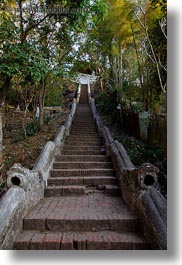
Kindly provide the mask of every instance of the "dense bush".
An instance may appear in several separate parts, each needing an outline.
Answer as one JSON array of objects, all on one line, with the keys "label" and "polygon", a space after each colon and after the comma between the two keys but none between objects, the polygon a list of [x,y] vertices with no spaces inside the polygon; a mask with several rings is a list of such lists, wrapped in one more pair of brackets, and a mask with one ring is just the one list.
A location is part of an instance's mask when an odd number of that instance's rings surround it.
[{"label": "dense bush", "polygon": [[120,128],[121,124],[120,115],[120,110],[117,109],[117,93],[116,89],[112,89],[114,90],[104,91],[102,91],[97,94],[96,99],[96,105],[98,110],[101,114],[106,115],[108,116],[108,120],[109,122],[112,126],[116,126]]},{"label": "dense bush", "polygon": [[122,142],[123,144],[126,148],[131,159],[135,166],[139,166],[143,163],[149,162],[153,164],[154,166],[158,167],[160,172],[159,173],[158,178],[159,176],[159,182],[161,191],[166,197],[167,191],[167,159],[159,146],[155,144],[142,144],[138,142],[135,138],[126,136],[122,138]]}]

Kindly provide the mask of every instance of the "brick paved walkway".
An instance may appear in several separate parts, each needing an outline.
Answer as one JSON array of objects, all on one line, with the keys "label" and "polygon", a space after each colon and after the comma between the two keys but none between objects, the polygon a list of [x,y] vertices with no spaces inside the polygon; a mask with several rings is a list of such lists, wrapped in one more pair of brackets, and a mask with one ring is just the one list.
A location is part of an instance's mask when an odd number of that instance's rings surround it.
[{"label": "brick paved walkway", "polygon": [[70,136],[67,139],[61,156],[56,156],[48,181],[48,187],[45,188],[45,198],[33,209],[28,214],[24,219],[23,230],[14,243],[14,249],[57,249],[66,250],[94,249],[98,250],[105,249],[148,249],[149,246],[142,236],[142,230],[138,218],[128,208],[122,199],[119,188],[117,184],[117,180],[111,159],[106,156],[104,147],[102,142],[97,134],[88,103],[86,86],[82,86],[82,91],[79,105],[77,109]]}]

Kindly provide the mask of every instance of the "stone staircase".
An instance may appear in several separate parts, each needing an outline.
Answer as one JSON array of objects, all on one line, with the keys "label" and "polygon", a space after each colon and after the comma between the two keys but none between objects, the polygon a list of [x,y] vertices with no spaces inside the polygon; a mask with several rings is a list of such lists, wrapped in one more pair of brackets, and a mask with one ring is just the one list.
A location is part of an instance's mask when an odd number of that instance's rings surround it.
[{"label": "stone staircase", "polygon": [[83,85],[80,100],[69,137],[67,138],[61,155],[56,156],[48,181],[48,185],[45,189],[45,198],[33,209],[28,214],[24,219],[22,232],[17,238],[14,243],[14,249],[21,250],[44,250],[48,249],[53,250],[114,250],[149,249],[149,245],[142,236],[142,228],[137,217],[128,208],[122,199],[115,172],[111,159],[106,154],[102,141],[99,137],[96,130],[88,103],[86,86]]}]

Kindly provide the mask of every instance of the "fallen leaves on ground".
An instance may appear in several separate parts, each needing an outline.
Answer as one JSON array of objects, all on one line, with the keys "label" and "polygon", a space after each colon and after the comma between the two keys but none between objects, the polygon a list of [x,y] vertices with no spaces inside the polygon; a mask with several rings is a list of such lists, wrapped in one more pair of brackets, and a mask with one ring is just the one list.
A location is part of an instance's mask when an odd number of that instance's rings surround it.
[{"label": "fallen leaves on ground", "polygon": [[[31,169],[35,163],[39,156],[42,149],[47,141],[55,140],[54,139],[59,128],[64,123],[67,113],[68,115],[68,110],[64,110],[61,115],[53,119],[38,132],[37,132],[32,136],[30,136],[25,139],[19,141],[15,140],[15,134],[19,135],[22,130],[21,123],[21,119],[22,115],[20,113],[19,117],[16,113],[16,120],[11,113],[7,114],[5,118],[7,123],[10,126],[5,126],[4,133],[4,139],[3,144],[4,148],[3,155],[3,165],[1,169],[0,178],[0,198],[7,189],[6,184],[6,173],[11,167],[14,163],[21,163],[25,167]],[[29,116],[28,118],[30,121],[31,119]],[[14,127],[17,130],[13,130]],[[16,125],[19,124],[19,126]]]}]

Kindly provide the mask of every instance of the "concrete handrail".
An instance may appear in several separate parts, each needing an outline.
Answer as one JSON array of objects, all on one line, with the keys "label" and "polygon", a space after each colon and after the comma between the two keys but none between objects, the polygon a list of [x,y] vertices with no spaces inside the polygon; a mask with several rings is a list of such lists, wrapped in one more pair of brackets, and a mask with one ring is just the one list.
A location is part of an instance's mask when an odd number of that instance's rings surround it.
[{"label": "concrete handrail", "polygon": [[50,170],[54,161],[54,158],[57,152],[61,151],[61,149],[68,134],[69,134],[74,116],[76,112],[76,108],[79,101],[81,90],[81,85],[79,85],[77,99],[75,99],[72,105],[70,112],[66,118],[65,124],[61,126],[54,140],[46,143],[32,170],[22,167],[21,164],[14,164],[7,174],[7,184],[9,189],[1,199],[0,204],[0,249],[12,249],[14,240],[20,231],[22,227],[22,223],[23,219],[27,213],[28,209],[36,205],[44,196],[44,187],[47,186],[47,182],[49,175]]},{"label": "concrete handrail", "polygon": [[47,185],[47,180],[49,176],[49,171],[52,165],[54,157],[56,153],[56,146],[55,142],[49,141],[48,141],[42,150],[40,155],[36,163],[33,168],[34,171],[38,171],[42,173],[43,177],[43,182],[44,180],[46,187]]},{"label": "concrete handrail", "polygon": [[72,107],[70,113],[71,116],[74,117],[76,110],[77,104],[76,99],[75,99],[72,104]]},{"label": "concrete handrail", "polygon": [[54,140],[54,141],[56,145],[56,146],[60,147],[64,142],[65,130],[66,129],[64,125],[62,125],[59,129],[57,134]]},{"label": "concrete handrail", "polygon": [[13,246],[13,242],[17,235],[20,231],[22,227],[22,223],[23,219],[27,213],[28,209],[35,206],[44,196],[44,184],[41,172],[30,170],[21,166],[20,164],[14,164],[12,168],[9,170],[7,183],[9,188],[8,190],[1,199],[0,204],[0,249],[8,249],[12,250]]},{"label": "concrete handrail", "polygon": [[20,229],[18,226],[14,226],[15,222],[20,223],[21,223],[21,217],[23,218],[26,211],[25,208],[25,200],[26,196],[24,190],[18,187],[11,187],[4,195],[1,200],[0,207],[0,250],[11,250],[13,246],[14,237],[14,233],[16,235],[18,234]]},{"label": "concrete handrail", "polygon": [[116,171],[123,198],[132,210],[137,213],[141,220],[143,224],[145,237],[150,243],[153,249],[167,249],[167,202],[163,195],[158,191],[158,187],[159,187],[157,174],[159,170],[151,164],[149,163],[142,164],[141,167],[137,168],[134,166],[123,145],[117,141],[114,141],[110,132],[108,128],[104,125],[102,120],[99,116],[97,112],[94,99],[91,98],[90,85],[88,89],[89,95],[89,101],[93,117],[96,123],[97,128],[99,133],[102,137],[106,146],[107,152],[111,157]]},{"label": "concrete handrail", "polygon": [[91,94],[90,83],[88,81],[88,98],[90,104],[91,98]]},{"label": "concrete handrail", "polygon": [[78,104],[80,100],[81,90],[81,84],[79,84],[77,94],[77,102]]},{"label": "concrete handrail", "polygon": [[104,126],[103,128],[102,126],[102,130],[101,128],[103,138],[106,148],[108,152],[109,155],[111,145],[114,141],[114,139],[113,139],[109,129],[108,127]]}]

